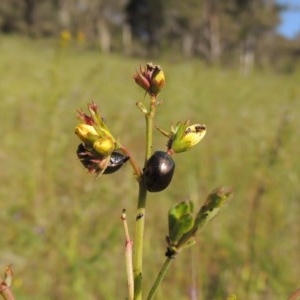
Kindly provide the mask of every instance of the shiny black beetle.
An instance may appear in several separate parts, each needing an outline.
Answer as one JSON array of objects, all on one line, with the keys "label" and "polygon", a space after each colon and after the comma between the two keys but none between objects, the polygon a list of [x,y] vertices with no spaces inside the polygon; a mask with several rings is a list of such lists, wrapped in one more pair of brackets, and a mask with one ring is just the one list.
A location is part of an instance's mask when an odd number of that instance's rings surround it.
[{"label": "shiny black beetle", "polygon": [[[94,152],[91,150],[87,149],[84,145],[85,144],[79,144],[78,148],[77,149],[77,155],[83,166],[91,172],[94,173],[99,173],[101,172],[101,168],[100,166],[103,159]],[[110,174],[115,172],[121,168],[121,167],[129,158],[130,157],[126,156],[120,152],[116,151],[114,151],[111,155],[110,160],[106,168],[103,173],[104,174]]]},{"label": "shiny black beetle", "polygon": [[144,182],[148,191],[151,192],[159,192],[167,188],[170,183],[172,179],[175,167],[175,163],[169,154],[165,152],[161,151],[157,151],[153,153],[153,154],[146,163],[143,174]]},{"label": "shiny black beetle", "polygon": [[111,155],[109,164],[108,165],[103,174],[110,174],[116,172],[129,158],[129,157],[124,155],[124,154],[120,152],[114,151]]}]

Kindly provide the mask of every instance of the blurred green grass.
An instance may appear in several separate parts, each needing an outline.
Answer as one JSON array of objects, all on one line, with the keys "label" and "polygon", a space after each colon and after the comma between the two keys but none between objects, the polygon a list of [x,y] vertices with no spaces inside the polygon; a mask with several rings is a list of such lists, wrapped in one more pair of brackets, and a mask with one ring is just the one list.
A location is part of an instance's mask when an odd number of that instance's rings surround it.
[{"label": "blurred green grass", "polygon": [[[124,299],[126,295],[123,230],[120,220],[121,210],[126,207],[133,239],[137,188],[129,164],[116,174],[95,180],[93,176],[87,174],[77,160],[75,152],[78,142],[73,129],[77,123],[76,108],[86,108],[86,103],[95,100],[111,129],[142,163],[144,144],[144,118],[135,106],[135,102],[143,101],[143,93],[133,82],[132,75],[143,60],[101,54],[95,50],[74,45],[60,50],[55,41],[47,40],[42,41],[0,36],[0,103],[2,132],[0,156],[1,167],[0,208],[1,240],[0,269],[12,262],[15,273],[14,290],[17,299]],[[167,212],[171,205],[185,199],[191,199],[199,207],[210,190],[219,185],[231,186],[234,190],[234,198],[227,207],[199,236],[195,247],[182,253],[174,262],[158,293],[157,299],[190,299],[189,295],[196,288],[199,299],[224,299],[234,292],[239,299],[285,299],[299,285],[300,229],[298,222],[300,210],[300,163],[298,154],[300,129],[300,120],[297,115],[300,110],[299,73],[286,77],[258,71],[244,78],[235,70],[209,69],[197,61],[174,62],[165,60],[155,62],[163,65],[168,83],[161,95],[161,102],[155,124],[166,130],[179,120],[190,119],[192,123],[205,123],[209,129],[202,143],[188,153],[176,155],[176,172],[171,186],[162,193],[149,195],[146,225],[144,275],[147,292],[164,260],[165,244],[164,240],[167,233]],[[164,149],[166,140],[155,132],[154,149]],[[275,161],[270,163],[272,150],[277,154]]]}]

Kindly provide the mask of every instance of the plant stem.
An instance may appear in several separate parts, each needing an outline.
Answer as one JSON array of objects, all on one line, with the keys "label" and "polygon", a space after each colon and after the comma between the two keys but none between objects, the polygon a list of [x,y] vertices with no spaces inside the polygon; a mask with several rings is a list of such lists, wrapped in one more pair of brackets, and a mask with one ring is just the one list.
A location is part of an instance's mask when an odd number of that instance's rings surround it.
[{"label": "plant stem", "polygon": [[128,150],[127,148],[122,145],[120,148],[120,149],[123,153],[129,157],[129,160],[132,167],[133,168],[135,177],[138,178],[140,177],[142,173],[137,163],[134,159],[131,154]]},{"label": "plant stem", "polygon": [[299,288],[289,296],[288,300],[295,300],[299,299],[300,295],[300,288]]},{"label": "plant stem", "polygon": [[133,300],[134,298],[134,282],[133,275],[132,256],[132,244],[133,244],[130,238],[126,217],[126,211],[127,210],[123,209],[121,219],[123,223],[125,238],[125,250],[126,266],[127,276],[128,286],[128,290],[129,300]]},{"label": "plant stem", "polygon": [[13,274],[12,266],[10,265],[8,265],[5,270],[4,279],[5,277],[4,281],[0,276],[0,294],[3,298],[5,300],[13,300],[15,299],[11,289]]},{"label": "plant stem", "polygon": [[136,217],[135,245],[134,260],[134,290],[135,300],[142,300],[142,275],[143,243],[144,235],[145,213],[146,199],[147,191],[142,181],[139,184],[139,195],[137,212]]},{"label": "plant stem", "polygon": [[[146,206],[147,190],[142,177],[140,177],[139,183],[139,187],[138,204],[136,218],[135,240],[134,265],[134,300],[142,300],[142,284],[143,276],[142,272],[143,256],[143,250],[144,230],[145,222]],[[156,96],[151,96],[149,111],[145,113],[146,129],[146,139],[145,160],[145,164],[150,157],[152,153],[152,147],[153,125],[153,120],[155,115],[156,101]]]},{"label": "plant stem", "polygon": [[146,115],[145,113],[146,125],[146,144],[145,163],[149,159],[152,153],[152,149],[153,141],[152,143],[153,137],[153,120],[155,115],[156,105],[156,97],[152,95],[151,97],[150,104],[150,108],[148,113]]},{"label": "plant stem", "polygon": [[11,287],[8,287],[6,283],[0,278],[0,294],[4,300],[13,300],[15,299],[10,288]]},{"label": "plant stem", "polygon": [[168,257],[165,261],[154,283],[149,293],[147,300],[152,300],[156,292],[158,287],[162,281],[167,271],[173,260],[173,259]]}]

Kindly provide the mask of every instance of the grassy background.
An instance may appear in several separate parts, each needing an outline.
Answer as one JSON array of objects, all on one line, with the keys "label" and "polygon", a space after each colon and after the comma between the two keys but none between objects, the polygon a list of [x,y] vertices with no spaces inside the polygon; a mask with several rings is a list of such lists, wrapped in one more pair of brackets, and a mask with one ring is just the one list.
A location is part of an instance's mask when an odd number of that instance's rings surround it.
[{"label": "grassy background", "polygon": [[[135,106],[135,101],[143,101],[143,92],[133,83],[132,74],[144,60],[102,55],[96,51],[74,45],[60,50],[54,41],[35,41],[11,37],[0,37],[0,100],[1,122],[0,222],[1,226],[0,250],[0,269],[12,262],[15,273],[14,290],[17,299],[125,299],[126,293],[123,228],[120,221],[121,209],[126,208],[133,238],[137,188],[129,163],[118,173],[95,180],[92,176],[87,174],[76,158],[75,151],[79,142],[74,133],[76,109],[86,107],[86,103],[95,100],[111,129],[142,163],[144,155],[144,118]],[[299,286],[300,236],[299,216],[300,212],[300,163],[299,159],[300,111],[300,95],[299,74],[285,76],[256,72],[246,77],[240,76],[239,72],[205,68],[199,61],[154,61],[164,67],[168,83],[161,95],[162,104],[159,108],[156,123],[160,127],[168,130],[171,124],[188,118],[194,123],[205,123],[209,129],[202,143],[188,153],[176,155],[176,172],[171,186],[162,193],[149,195],[146,225],[144,275],[147,292],[164,260],[168,208],[183,199],[192,199],[198,207],[214,187],[221,185],[234,187],[234,198],[222,213],[198,236],[196,246],[184,252],[175,260],[158,293],[157,299],[190,299],[191,292],[196,291],[199,299],[224,299],[233,292],[241,299],[284,299]],[[155,149],[164,149],[166,141],[159,133],[155,133]]]}]

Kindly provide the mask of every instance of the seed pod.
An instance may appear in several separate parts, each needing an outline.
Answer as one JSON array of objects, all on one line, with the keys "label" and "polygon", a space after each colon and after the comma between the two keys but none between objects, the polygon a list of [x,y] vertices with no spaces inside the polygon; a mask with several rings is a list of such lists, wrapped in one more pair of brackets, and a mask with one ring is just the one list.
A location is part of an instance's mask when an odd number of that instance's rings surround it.
[{"label": "seed pod", "polygon": [[144,169],[144,180],[146,187],[149,192],[158,192],[164,190],[170,183],[172,179],[175,167],[175,163],[169,154],[165,152],[161,151],[156,151],[150,158],[147,162]]},{"label": "seed pod", "polygon": [[114,151],[111,155],[109,164],[108,165],[103,174],[110,174],[115,172],[119,169],[120,169],[123,164],[129,159],[129,157],[124,155],[125,154],[119,153],[121,152]]}]

